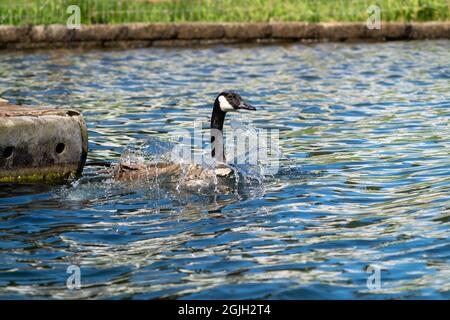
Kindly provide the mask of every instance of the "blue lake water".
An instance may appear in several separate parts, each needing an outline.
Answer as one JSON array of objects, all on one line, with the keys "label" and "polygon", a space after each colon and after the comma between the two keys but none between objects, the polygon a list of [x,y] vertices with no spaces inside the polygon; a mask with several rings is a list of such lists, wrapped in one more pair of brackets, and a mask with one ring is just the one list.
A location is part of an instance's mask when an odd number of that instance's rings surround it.
[{"label": "blue lake water", "polygon": [[[264,180],[257,188],[229,195],[211,193],[203,195],[161,193],[153,184],[114,184],[97,178],[99,168],[88,166],[82,181],[64,186],[25,185],[0,185],[0,298],[16,299],[33,298],[79,299],[83,298],[258,299],[317,299],[450,298],[449,238],[450,190],[450,41],[419,41],[363,44],[330,44],[271,46],[217,46],[205,48],[153,48],[129,50],[0,51],[0,96],[18,104],[70,107],[82,111],[89,129],[89,161],[117,161],[130,146],[152,137],[165,138],[173,129],[190,128],[196,119],[208,123],[214,97],[224,89],[234,89],[258,108],[258,112],[235,114],[228,118],[250,122],[253,128],[278,129],[283,160],[278,175]],[[67,289],[67,267],[77,265],[81,272],[81,289]],[[380,287],[367,286],[368,278],[379,270]]]}]

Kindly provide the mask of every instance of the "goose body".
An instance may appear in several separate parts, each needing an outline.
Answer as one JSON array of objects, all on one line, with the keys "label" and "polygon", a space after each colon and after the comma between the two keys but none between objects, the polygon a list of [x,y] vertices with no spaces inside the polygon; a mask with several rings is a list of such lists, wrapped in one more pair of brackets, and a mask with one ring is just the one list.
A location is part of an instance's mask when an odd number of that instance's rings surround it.
[{"label": "goose body", "polygon": [[133,163],[121,163],[114,167],[112,172],[115,180],[122,180],[129,181],[147,179],[158,177],[162,181],[174,182],[184,178],[184,181],[195,181],[200,180],[205,181],[210,180],[216,177],[223,178],[231,178],[234,174],[232,168],[224,164],[220,164],[213,168],[206,168],[199,164],[194,164],[184,165],[177,163],[170,163],[139,164]]},{"label": "goose body", "polygon": [[225,163],[223,139],[223,126],[225,118],[227,112],[237,111],[241,109],[252,110],[256,110],[254,107],[244,102],[239,94],[232,92],[222,92],[216,97],[212,113],[210,126],[211,130],[211,155],[215,162],[214,167],[205,167],[197,163],[185,164],[170,162],[161,162],[144,164],[142,163],[120,163],[113,167],[111,171],[114,180],[123,181],[148,180],[157,178],[160,182],[177,183],[182,182],[187,186],[194,186],[200,183],[216,181],[220,179],[233,179],[235,172],[232,167]]}]

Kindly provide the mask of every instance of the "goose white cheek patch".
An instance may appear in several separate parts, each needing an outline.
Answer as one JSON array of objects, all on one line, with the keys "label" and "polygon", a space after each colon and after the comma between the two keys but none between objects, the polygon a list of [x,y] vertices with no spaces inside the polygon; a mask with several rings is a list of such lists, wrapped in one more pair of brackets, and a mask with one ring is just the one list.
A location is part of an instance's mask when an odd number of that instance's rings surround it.
[{"label": "goose white cheek patch", "polygon": [[227,99],[223,96],[221,96],[219,97],[219,101],[220,109],[224,112],[226,112],[235,111],[235,110],[230,104]]}]

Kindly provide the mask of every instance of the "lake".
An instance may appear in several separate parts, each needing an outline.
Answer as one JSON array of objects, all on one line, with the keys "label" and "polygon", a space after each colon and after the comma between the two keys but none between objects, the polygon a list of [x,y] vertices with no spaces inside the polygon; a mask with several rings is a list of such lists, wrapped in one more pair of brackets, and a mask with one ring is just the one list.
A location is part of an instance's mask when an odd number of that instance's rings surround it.
[{"label": "lake", "polygon": [[[114,183],[99,176],[99,167],[88,165],[81,180],[63,186],[27,185],[0,185],[0,298],[13,299],[55,298],[60,299],[155,299],[373,299],[402,298],[450,299],[450,221],[450,41],[418,41],[413,42],[292,44],[276,46],[219,46],[192,48],[152,48],[125,50],[0,51],[0,95],[14,103],[74,108],[83,112],[89,131],[89,163],[103,161],[117,163],[122,156],[153,138],[164,140],[174,129],[191,129],[195,120],[208,125],[214,99],[223,89],[234,89],[259,110],[227,116],[226,127],[233,121],[242,122],[248,127],[279,131],[280,167],[277,173],[264,178],[256,185],[228,194],[213,191],[201,194],[164,192],[155,184]],[[66,284],[74,267],[80,271],[81,288],[69,289]]]}]

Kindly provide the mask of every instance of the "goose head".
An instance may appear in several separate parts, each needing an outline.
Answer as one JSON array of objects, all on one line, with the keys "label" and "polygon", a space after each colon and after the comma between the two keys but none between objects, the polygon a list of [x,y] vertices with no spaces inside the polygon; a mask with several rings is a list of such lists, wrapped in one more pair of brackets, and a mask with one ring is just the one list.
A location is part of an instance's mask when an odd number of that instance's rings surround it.
[{"label": "goose head", "polygon": [[233,112],[241,110],[251,110],[255,112],[256,108],[245,102],[241,96],[237,93],[230,91],[224,91],[217,96],[216,101],[221,111],[226,113],[227,112]]},{"label": "goose head", "polygon": [[223,127],[225,116],[228,112],[235,112],[241,110],[251,110],[255,112],[256,108],[245,102],[241,96],[237,93],[232,91],[223,91],[216,97],[212,114],[211,119],[211,138],[212,148],[211,153],[212,157],[221,162],[225,162],[225,155],[223,141]]},{"label": "goose head", "polygon": [[217,129],[222,131],[226,113],[231,112],[235,112],[241,110],[256,110],[256,108],[245,102],[241,96],[237,93],[232,91],[224,91],[219,94],[215,99],[214,106],[211,118],[211,129]]}]

